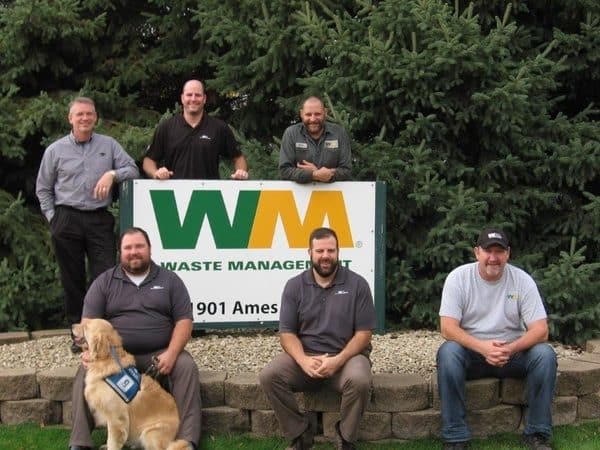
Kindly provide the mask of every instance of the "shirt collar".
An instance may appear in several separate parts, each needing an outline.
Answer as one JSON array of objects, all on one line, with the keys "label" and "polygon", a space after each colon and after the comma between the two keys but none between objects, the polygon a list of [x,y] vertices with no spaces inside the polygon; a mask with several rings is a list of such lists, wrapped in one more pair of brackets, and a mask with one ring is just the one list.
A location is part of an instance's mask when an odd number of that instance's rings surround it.
[{"label": "shirt collar", "polygon": [[[316,141],[317,142],[321,141],[322,139],[326,138],[327,135],[331,133],[331,128],[330,130],[329,122],[325,121],[324,126],[323,132],[321,135]],[[300,122],[301,126],[301,132],[304,136],[313,140],[315,140],[309,133],[305,126],[303,122]]]},{"label": "shirt collar", "polygon": [[[154,279],[157,275],[159,270],[159,266],[157,265],[151,259],[150,265],[150,269],[148,274],[144,280],[140,285],[140,286],[145,284]],[[118,279],[124,281],[130,281],[128,277],[126,276],[124,272],[121,264],[116,265],[113,271],[113,278]]]},{"label": "shirt collar", "polygon": [[72,131],[71,131],[69,136],[71,141],[73,144],[81,146],[88,143],[92,141],[94,136],[94,133],[91,135],[89,140],[85,141],[78,141],[75,137]]},{"label": "shirt collar", "polygon": [[193,127],[188,123],[183,114],[183,112],[180,113],[182,114],[179,114],[179,119],[184,126],[190,129],[194,130],[199,129],[201,125],[204,122],[207,115],[206,111],[204,111],[200,120],[195,127]]},{"label": "shirt collar", "polygon": [[[331,287],[335,285],[342,284],[346,281],[348,269],[340,265],[338,260],[338,267],[334,278],[328,286]],[[322,287],[315,281],[312,267],[305,271],[302,275],[303,282],[307,284]]]}]

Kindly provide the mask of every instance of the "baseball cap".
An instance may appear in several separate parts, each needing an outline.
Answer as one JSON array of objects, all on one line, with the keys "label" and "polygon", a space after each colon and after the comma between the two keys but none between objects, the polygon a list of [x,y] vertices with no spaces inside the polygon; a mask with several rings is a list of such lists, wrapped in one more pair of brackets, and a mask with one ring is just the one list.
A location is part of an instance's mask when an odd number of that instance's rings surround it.
[{"label": "baseball cap", "polygon": [[509,243],[508,239],[505,234],[502,230],[493,228],[489,228],[482,231],[479,236],[477,240],[477,246],[481,247],[485,249],[495,244],[499,245],[505,249],[509,249]]}]

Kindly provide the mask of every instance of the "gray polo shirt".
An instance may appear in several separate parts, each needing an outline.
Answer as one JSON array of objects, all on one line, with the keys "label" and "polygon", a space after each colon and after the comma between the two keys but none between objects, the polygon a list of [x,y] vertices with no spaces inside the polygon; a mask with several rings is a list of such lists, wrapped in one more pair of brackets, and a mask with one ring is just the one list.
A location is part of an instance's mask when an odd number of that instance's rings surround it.
[{"label": "gray polo shirt", "polygon": [[318,141],[314,140],[301,122],[287,128],[282,138],[279,161],[280,179],[295,181],[299,183],[308,183],[312,181],[312,175],[309,171],[297,168],[296,164],[304,160],[311,162],[317,167],[335,168],[336,172],[333,181],[350,180],[352,166],[351,155],[351,140],[342,126],[329,122],[325,122],[323,132]]},{"label": "gray polo shirt", "polygon": [[[376,325],[376,315],[372,295],[367,281],[360,275],[340,265],[331,284],[326,289],[316,284],[311,268],[305,271],[288,281],[282,295],[279,324],[279,332],[287,332],[296,334],[302,342],[305,352],[315,354],[337,354],[342,350],[357,331],[372,330]],[[364,353],[370,353],[370,346]]]},{"label": "gray polo shirt", "polygon": [[119,265],[104,272],[93,282],[86,295],[84,301],[82,318],[103,318],[111,322],[122,338],[125,349],[134,354],[144,354],[158,351],[168,346],[176,322],[183,319],[193,319],[191,302],[188,291],[183,282],[175,273],[152,263],[149,274],[139,287],[129,280]]},{"label": "gray polo shirt", "polygon": [[139,177],[139,172],[135,162],[115,139],[105,135],[94,133],[89,141],[81,143],[77,142],[72,133],[54,142],[45,150],[38,173],[36,184],[36,193],[39,200],[41,209],[48,221],[52,219],[56,205],[63,205],[68,206],[81,210],[93,210],[109,206],[112,202],[112,195],[103,200],[94,198],[93,191],[95,186],[102,175],[107,171],[115,170],[117,183],[125,180]]}]

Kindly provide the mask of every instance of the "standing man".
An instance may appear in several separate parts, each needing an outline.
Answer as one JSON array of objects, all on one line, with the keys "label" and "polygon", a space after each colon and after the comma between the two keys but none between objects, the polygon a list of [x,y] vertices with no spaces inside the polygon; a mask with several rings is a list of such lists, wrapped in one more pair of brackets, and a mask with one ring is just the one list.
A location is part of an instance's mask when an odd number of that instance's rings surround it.
[{"label": "standing man", "polygon": [[284,435],[291,440],[290,450],[305,450],[312,447],[314,434],[310,421],[300,412],[293,393],[317,389],[326,384],[341,393],[341,420],[336,423],[336,449],[341,450],[354,449],[359,424],[370,397],[372,377],[369,356],[371,349],[371,336],[376,324],[376,316],[370,288],[364,278],[348,269],[338,265],[338,241],[335,232],[328,228],[318,228],[311,233],[309,240],[309,253],[312,263],[312,267],[288,281],[282,295],[279,324],[280,342],[284,352],[280,354],[262,370],[259,376],[261,386],[272,406]]},{"label": "standing man", "polygon": [[[155,264],[151,259],[151,247],[147,233],[139,228],[130,228],[122,233],[120,247],[120,264],[102,273],[92,284],[85,298],[82,325],[91,319],[100,318],[108,320],[122,337],[124,349],[135,356],[137,369],[142,373],[152,364],[152,358],[156,357],[156,365],[160,373],[169,377],[171,391],[177,405],[181,422],[176,438],[188,441],[192,450],[196,448],[200,439],[201,405],[198,369],[191,355],[183,349],[192,335],[192,311],[190,297],[182,280],[174,273]],[[69,446],[71,450],[90,450],[93,445],[91,434],[94,423],[84,396],[86,351],[82,355],[82,363],[74,380],[72,398],[72,429]]]},{"label": "standing man", "polygon": [[300,111],[301,122],[291,126],[286,129],[282,138],[279,161],[280,179],[294,181],[299,183],[344,181],[350,179],[352,163],[350,139],[346,131],[341,126],[327,121],[327,111],[320,97],[311,96],[304,101]]},{"label": "standing man", "polygon": [[[138,177],[139,173],[134,161],[115,139],[94,132],[97,116],[93,99],[78,96],[69,105],[68,120],[72,127],[71,133],[51,144],[44,153],[37,177],[36,192],[43,213],[50,224],[51,234],[65,295],[65,313],[70,324],[79,323],[81,316],[83,301],[87,287],[85,259],[87,255],[91,280],[114,265],[116,253],[113,215],[106,209],[112,202],[112,191],[117,183]],[[79,347],[73,344],[72,351],[79,351]]]},{"label": "standing man", "polygon": [[219,163],[221,158],[233,160],[234,170],[231,179],[242,180],[248,179],[248,164],[240,150],[231,130],[226,123],[219,119],[209,116],[205,110],[206,96],[203,84],[197,80],[189,80],[184,84],[181,100],[184,112],[162,122],[157,126],[151,143],[147,150],[143,163],[143,168],[148,177],[155,179],[219,179]]},{"label": "standing man", "polygon": [[474,251],[477,262],[462,265],[449,273],[443,288],[440,315],[441,332],[446,341],[438,350],[437,359],[439,393],[441,403],[443,449],[466,449],[471,436],[465,420],[465,380],[487,377],[527,378],[528,409],[523,437],[524,444],[535,450],[551,450],[549,442],[552,430],[551,410],[556,377],[557,362],[555,353],[551,346],[545,343],[548,338],[547,316],[535,282],[526,272],[508,263],[510,252],[509,242],[504,232],[498,229],[486,229],[479,236]]}]

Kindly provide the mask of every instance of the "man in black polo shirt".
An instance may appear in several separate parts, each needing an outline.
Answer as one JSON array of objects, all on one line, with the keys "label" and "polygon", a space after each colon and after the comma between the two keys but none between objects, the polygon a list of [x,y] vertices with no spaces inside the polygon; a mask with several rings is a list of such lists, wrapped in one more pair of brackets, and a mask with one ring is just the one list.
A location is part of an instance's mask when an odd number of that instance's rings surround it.
[{"label": "man in black polo shirt", "polygon": [[190,80],[185,83],[181,97],[183,113],[162,122],[157,126],[151,143],[147,150],[143,163],[143,169],[150,178],[159,179],[219,179],[219,163],[221,158],[232,160],[235,166],[231,179],[244,180],[248,178],[248,168],[246,159],[241,152],[230,128],[222,120],[209,116],[205,111],[206,96],[203,84],[197,80]]},{"label": "man in black polo shirt", "polygon": [[340,420],[335,426],[337,449],[344,450],[354,449],[358,426],[370,397],[372,377],[369,357],[372,332],[376,325],[376,314],[370,289],[366,280],[358,274],[338,265],[338,241],[335,232],[328,228],[318,228],[311,233],[309,240],[309,251],[312,267],[288,281],[282,295],[279,324],[280,342],[284,352],[280,354],[263,369],[259,376],[261,386],[270,402],[285,437],[291,440],[290,450],[305,450],[312,447],[314,430],[308,418],[300,413],[296,399],[293,393],[317,389],[326,384],[342,394]]}]

